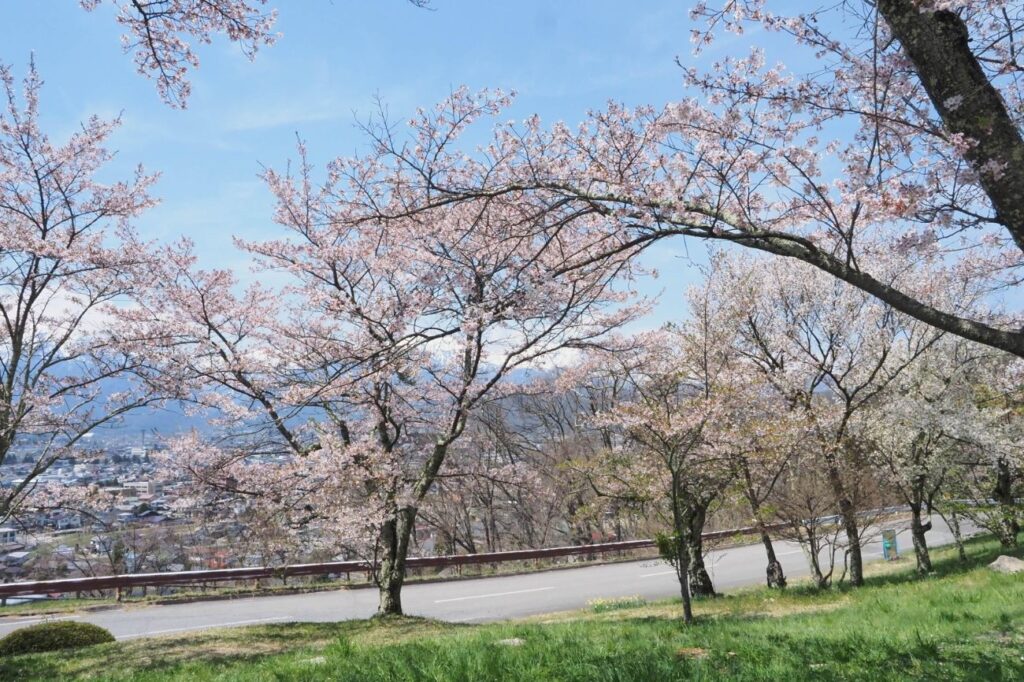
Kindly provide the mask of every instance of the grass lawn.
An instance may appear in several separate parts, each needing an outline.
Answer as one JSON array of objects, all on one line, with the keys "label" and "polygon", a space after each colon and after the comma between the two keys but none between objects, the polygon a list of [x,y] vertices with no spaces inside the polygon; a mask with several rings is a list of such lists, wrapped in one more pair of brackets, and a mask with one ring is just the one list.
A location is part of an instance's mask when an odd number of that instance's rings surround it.
[{"label": "grass lawn", "polygon": [[688,628],[679,621],[679,602],[599,604],[592,609],[493,625],[467,626],[410,618],[317,624],[278,624],[127,641],[63,653],[29,655],[0,660],[0,680],[59,680],[83,678],[118,680],[574,680],[883,680],[898,679],[985,680],[1024,680],[1024,575],[999,575],[983,567],[1001,552],[992,540],[972,541],[970,564],[961,566],[950,549],[935,553],[937,574],[924,580],[912,577],[910,563],[870,566],[868,585],[860,590],[838,589],[821,592],[798,584],[782,593],[757,588],[696,604],[698,623]]},{"label": "grass lawn", "polygon": [[115,608],[119,605],[112,600],[100,599],[75,599],[63,599],[28,602],[0,607],[0,616],[22,616],[56,614],[88,610],[92,608]]}]

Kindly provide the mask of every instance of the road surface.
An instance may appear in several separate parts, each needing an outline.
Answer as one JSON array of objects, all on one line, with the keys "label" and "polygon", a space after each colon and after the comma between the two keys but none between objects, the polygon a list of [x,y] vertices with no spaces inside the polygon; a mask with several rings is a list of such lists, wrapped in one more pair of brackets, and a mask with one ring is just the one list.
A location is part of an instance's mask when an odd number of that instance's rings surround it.
[{"label": "road surface", "polygon": [[[486,622],[584,608],[591,599],[637,596],[652,600],[679,596],[679,586],[673,569],[659,559],[546,571],[520,575],[407,585],[403,590],[403,605],[407,614],[458,622]],[[371,617],[376,610],[377,590],[369,588],[164,605],[136,605],[115,609],[47,617],[29,616],[0,617],[0,636],[15,629],[47,620],[76,620],[101,625],[121,640],[213,628],[293,621],[322,622]],[[711,551],[705,560],[717,590],[723,591],[764,582],[766,557],[762,544]],[[795,543],[775,542],[776,553],[789,578],[808,576],[809,570],[802,549]],[[927,538],[931,547],[952,543],[952,534],[938,522]],[[901,523],[897,541],[902,555],[913,558],[909,532]],[[880,540],[867,543],[863,553],[866,561],[882,557]]]}]

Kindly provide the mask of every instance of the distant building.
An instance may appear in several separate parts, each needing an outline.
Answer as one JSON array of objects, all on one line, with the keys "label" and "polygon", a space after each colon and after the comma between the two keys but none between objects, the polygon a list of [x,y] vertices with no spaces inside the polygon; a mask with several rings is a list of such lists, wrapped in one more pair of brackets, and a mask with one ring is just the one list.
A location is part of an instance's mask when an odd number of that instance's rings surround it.
[{"label": "distant building", "polygon": [[10,552],[3,556],[2,560],[5,565],[9,567],[17,567],[22,565],[31,555],[31,551],[18,551],[14,552]]},{"label": "distant building", "polygon": [[19,544],[17,538],[17,531],[15,528],[7,527],[2,527],[0,530],[0,549],[4,549],[9,545],[14,545]]},{"label": "distant building", "polygon": [[137,480],[133,481],[128,481],[123,483],[123,487],[134,492],[136,496],[141,496],[145,495],[152,496],[155,492],[156,485],[150,480]]}]

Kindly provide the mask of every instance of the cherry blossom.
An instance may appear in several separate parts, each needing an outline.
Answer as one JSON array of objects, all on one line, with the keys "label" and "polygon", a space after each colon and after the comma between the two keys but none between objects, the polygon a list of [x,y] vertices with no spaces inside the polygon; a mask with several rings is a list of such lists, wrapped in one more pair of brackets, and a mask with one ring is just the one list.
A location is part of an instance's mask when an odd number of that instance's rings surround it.
[{"label": "cherry blossom", "polygon": [[[191,86],[187,78],[188,70],[199,67],[199,60],[187,37],[203,44],[210,44],[216,34],[222,34],[240,46],[246,57],[253,60],[259,47],[273,44],[277,36],[272,30],[276,17],[276,12],[263,10],[267,0],[110,0],[117,9],[117,22],[127,30],[122,39],[124,51],[133,53],[138,73],[156,79],[159,94],[166,104],[184,109],[191,93]],[[101,5],[104,0],[80,0],[81,7],[91,12]]]},{"label": "cherry blossom", "polygon": [[[533,371],[562,350],[592,346],[645,309],[628,288],[637,268],[625,258],[565,269],[591,225],[583,220],[568,228],[534,217],[528,204],[508,198],[482,206],[454,202],[448,211],[383,220],[378,214],[381,204],[404,204],[407,184],[389,168],[366,159],[337,159],[319,183],[302,144],[295,171],[267,171],[266,182],[277,199],[275,218],[285,230],[285,238],[257,243],[238,241],[263,267],[286,275],[289,283],[276,291],[253,286],[240,295],[231,272],[197,270],[188,243],[167,248],[136,308],[123,313],[135,345],[165,376],[166,389],[197,405],[217,410],[227,431],[225,445],[209,448],[191,447],[198,459],[185,467],[208,488],[248,497],[249,503],[296,510],[289,518],[332,519],[331,507],[367,510],[366,544],[351,548],[372,559],[381,592],[381,613],[401,613],[400,589],[418,510],[442,472],[450,450],[465,433],[470,416],[513,385],[515,375]],[[423,112],[411,127],[452,136],[477,114],[478,104],[469,97],[435,113]],[[262,453],[281,459],[272,472],[249,464]]]},{"label": "cherry blossom", "polygon": [[[672,236],[734,244],[807,263],[936,328],[1018,355],[1024,355],[1017,303],[1022,257],[1014,191],[1019,163],[1004,156],[1020,144],[1020,100],[1016,64],[1019,16],[1000,13],[995,3],[972,3],[952,14],[932,3],[932,21],[949,21],[972,38],[965,59],[979,65],[974,76],[998,96],[978,100],[970,93],[952,92],[940,99],[922,84],[923,58],[910,55],[872,3],[842,3],[831,9],[794,17],[770,14],[762,2],[727,2],[718,10],[699,4],[694,16],[708,23],[696,42],[706,45],[722,29],[738,30],[751,23],[791,38],[799,71],[774,62],[759,46],[746,55],[728,55],[702,71],[681,59],[684,89],[678,100],[663,107],[610,104],[573,128],[561,122],[545,126],[538,117],[495,125],[489,140],[475,151],[461,148],[456,136],[477,119],[505,107],[501,96],[484,101],[462,89],[435,110],[449,119],[449,126],[419,124],[407,139],[386,126],[370,130],[376,148],[363,162],[391,169],[403,187],[402,199],[377,206],[381,220],[448,210],[452,203],[483,203],[514,198],[550,224],[587,223],[569,267],[640,250]],[[994,317],[988,305],[953,307],[917,296],[870,265],[890,253],[922,266],[946,267],[965,281],[985,281],[989,302],[1012,306],[1008,317]],[[990,110],[1002,126],[999,135],[986,139],[963,117]]]},{"label": "cherry blossom", "polygon": [[131,180],[104,185],[95,178],[113,154],[103,146],[119,122],[90,118],[62,144],[54,142],[39,126],[39,96],[42,82],[31,64],[19,95],[11,69],[0,65],[5,108],[0,115],[0,318],[3,341],[0,345],[0,464],[16,448],[31,446],[33,468],[18,482],[5,482],[0,499],[0,520],[18,512],[34,492],[38,478],[58,459],[73,454],[85,435],[158,397],[145,389],[151,374],[145,365],[119,345],[111,314],[136,287],[150,255],[131,227],[131,220],[154,203],[147,193],[155,178],[139,168]]}]

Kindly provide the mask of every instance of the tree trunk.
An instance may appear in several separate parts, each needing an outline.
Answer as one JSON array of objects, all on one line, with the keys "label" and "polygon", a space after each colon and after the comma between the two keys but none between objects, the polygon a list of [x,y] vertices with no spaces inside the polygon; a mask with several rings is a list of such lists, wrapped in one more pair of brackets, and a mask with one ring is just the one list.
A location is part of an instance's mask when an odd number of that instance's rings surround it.
[{"label": "tree trunk", "polygon": [[996,484],[993,495],[1000,507],[1001,517],[996,530],[996,534],[1004,548],[1012,549],[1018,546],[1017,538],[1020,528],[1014,496],[1014,486],[1013,473],[1009,462],[1005,458],[999,457],[996,462]]},{"label": "tree trunk", "polygon": [[781,589],[786,587],[786,578],[781,564],[778,560],[774,551],[773,543],[771,538],[767,531],[763,522],[758,521],[758,526],[760,533],[761,539],[766,551],[767,559],[766,578],[768,587]]},{"label": "tree trunk", "polygon": [[782,567],[775,554],[772,541],[761,515],[761,505],[754,487],[749,468],[744,461],[743,468],[744,477],[746,484],[746,495],[756,527],[758,530],[767,555],[766,579],[768,588],[786,588],[786,578]]},{"label": "tree trunk", "polygon": [[1014,521],[1005,516],[999,520],[996,529],[996,534],[1001,546],[1006,549],[1016,549],[1018,546],[1016,525]]},{"label": "tree trunk", "polygon": [[405,564],[410,536],[413,528],[416,512],[413,507],[395,510],[393,517],[384,523],[381,533],[381,546],[382,556],[376,577],[379,593],[378,616],[402,615],[401,591],[405,577]]},{"label": "tree trunk", "polygon": [[689,543],[681,536],[678,545],[678,552],[676,564],[677,577],[679,581],[683,606],[684,621],[687,625],[692,624],[693,620],[692,603],[688,568],[689,548]]},{"label": "tree trunk", "polygon": [[659,550],[663,558],[670,561],[675,568],[680,587],[683,608],[684,622],[688,625],[693,622],[690,564],[692,538],[691,533],[692,525],[688,516],[691,508],[687,505],[685,492],[682,487],[680,473],[673,470],[671,493],[674,547],[675,555],[673,560],[672,553],[659,543]]},{"label": "tree trunk", "polygon": [[911,531],[916,560],[917,572],[920,575],[926,575],[932,572],[932,565],[925,535],[932,527],[931,521],[923,523],[921,513],[921,506],[917,504],[911,506],[912,519],[911,520]]},{"label": "tree trunk", "polygon": [[834,454],[826,455],[827,474],[831,488],[838,504],[843,527],[847,538],[847,550],[849,558],[850,582],[852,586],[862,586],[864,581],[863,576],[863,564],[861,546],[855,506],[849,498]]},{"label": "tree trunk", "polygon": [[402,615],[401,590],[404,583],[410,539],[414,531],[419,505],[431,489],[446,454],[449,441],[439,441],[435,445],[413,490],[412,501],[402,507],[393,506],[389,509],[390,517],[382,526],[380,540],[381,561],[375,576],[379,591],[378,616]]},{"label": "tree trunk", "polygon": [[962,563],[966,563],[968,559],[962,535],[959,517],[959,515],[955,510],[950,513],[948,518],[940,512],[940,515],[952,531],[957,549],[959,561]]},{"label": "tree trunk", "polygon": [[862,553],[857,522],[853,505],[848,499],[842,499],[840,506],[840,510],[842,514],[844,529],[847,539],[847,549],[849,558],[850,582],[852,586],[862,586],[864,582]]},{"label": "tree trunk", "polygon": [[812,574],[819,589],[826,589],[830,586],[832,571],[827,576],[823,574],[820,563],[820,544],[817,539],[812,530],[807,529],[807,542],[805,547]]},{"label": "tree trunk", "polygon": [[692,504],[687,511],[687,522],[689,534],[688,551],[689,556],[688,565],[689,584],[692,595],[696,597],[711,597],[716,596],[712,581],[704,565],[702,535],[706,520],[707,504]]},{"label": "tree trunk", "polygon": [[877,6],[912,63],[933,105],[950,133],[961,134],[977,143],[963,154],[976,173],[995,210],[998,221],[1005,226],[1019,248],[1024,249],[1024,141],[1000,94],[987,77],[971,49],[966,23],[952,10],[927,11],[916,0],[879,0]]},{"label": "tree trunk", "polygon": [[831,575],[826,576],[822,571],[820,565],[820,560],[817,556],[809,560],[810,561],[815,582],[818,588],[824,590],[830,588],[831,584]]}]

